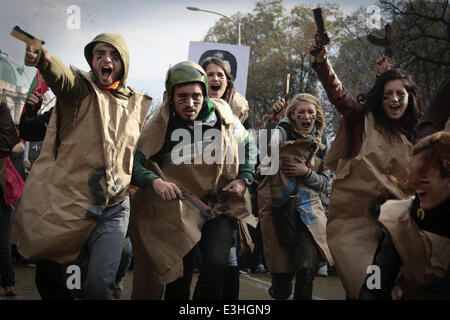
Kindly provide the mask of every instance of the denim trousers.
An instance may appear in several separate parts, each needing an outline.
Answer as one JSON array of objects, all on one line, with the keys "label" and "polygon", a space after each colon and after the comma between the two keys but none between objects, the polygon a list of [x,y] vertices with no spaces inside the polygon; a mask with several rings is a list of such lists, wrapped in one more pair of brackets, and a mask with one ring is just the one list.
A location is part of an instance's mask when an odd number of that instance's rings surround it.
[{"label": "denim trousers", "polygon": [[[129,203],[129,197],[117,204],[106,208],[101,211],[101,215],[96,220],[96,226],[90,235],[76,261],[64,264],[58,264],[52,261],[42,260],[36,262],[37,266],[36,271],[36,284],[42,299],[70,299],[74,297],[92,300],[107,300],[112,299],[113,292],[116,279],[123,277],[124,271],[118,278],[118,272],[122,257],[122,253],[127,243],[125,236],[128,228],[129,212],[130,208]],[[70,275],[69,268],[73,265],[77,265],[81,271],[81,278],[82,286],[81,290],[75,289],[68,289],[66,285],[67,280]],[[128,260],[124,263],[127,270],[131,258],[129,253],[125,253]],[[128,248],[124,250],[130,252],[132,248]]]}]

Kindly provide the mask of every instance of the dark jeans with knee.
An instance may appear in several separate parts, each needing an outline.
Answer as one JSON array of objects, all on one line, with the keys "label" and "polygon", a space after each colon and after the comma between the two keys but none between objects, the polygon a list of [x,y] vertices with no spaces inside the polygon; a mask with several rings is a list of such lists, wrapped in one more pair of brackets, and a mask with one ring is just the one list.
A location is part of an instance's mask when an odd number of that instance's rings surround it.
[{"label": "dark jeans with knee", "polygon": [[[200,272],[193,297],[194,300],[222,300],[224,283],[224,277],[227,265],[227,258],[231,247],[233,243],[233,219],[221,215],[211,220],[208,220],[203,226],[201,239],[199,243],[202,259],[200,267]],[[187,254],[183,260],[184,272],[183,277],[171,283],[166,286],[165,299],[188,300],[190,291],[194,254],[194,249]]]},{"label": "dark jeans with knee", "polygon": [[294,248],[295,260],[295,272],[289,273],[272,273],[272,286],[269,291],[274,299],[286,299],[292,294],[292,281],[295,275],[295,286],[293,300],[311,300],[312,298],[313,281],[320,262],[321,255],[307,227],[299,220],[299,244]]},{"label": "dark jeans with knee", "polygon": [[1,195],[0,204],[0,271],[1,287],[3,288],[15,285],[15,276],[12,259],[11,252],[11,247],[8,241],[8,236],[12,213],[12,208],[5,205],[3,198],[3,193],[0,187],[0,197]]},{"label": "dark jeans with knee", "polygon": [[67,289],[66,282],[68,276],[67,267],[71,264],[75,264],[79,266],[81,270],[82,288],[82,294],[84,299],[100,300],[107,300],[112,298],[117,273],[122,256],[129,215],[129,199],[128,198],[115,205],[104,208],[101,215],[96,221],[96,226],[90,235],[76,261],[66,264],[59,264],[55,262],[46,260],[37,261],[36,266],[36,284],[42,299],[72,299],[72,296],[79,297],[80,293],[73,289],[71,290]]}]

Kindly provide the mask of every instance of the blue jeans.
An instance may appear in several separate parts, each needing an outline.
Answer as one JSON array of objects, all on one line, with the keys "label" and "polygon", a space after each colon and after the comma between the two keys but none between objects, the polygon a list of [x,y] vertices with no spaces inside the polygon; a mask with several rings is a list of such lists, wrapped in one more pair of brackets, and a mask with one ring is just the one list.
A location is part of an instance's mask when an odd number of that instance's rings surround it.
[{"label": "blue jeans", "polygon": [[120,263],[116,275],[115,283],[119,283],[121,281],[128,271],[131,263],[132,257],[132,246],[129,236],[124,239]]},{"label": "blue jeans", "polygon": [[116,276],[120,263],[126,234],[128,226],[130,207],[129,198],[125,198],[121,203],[105,208],[97,220],[97,224],[86,242],[85,247],[78,260],[83,265],[82,272],[84,272],[83,280],[83,295],[85,299],[98,300],[108,300],[112,298]]}]

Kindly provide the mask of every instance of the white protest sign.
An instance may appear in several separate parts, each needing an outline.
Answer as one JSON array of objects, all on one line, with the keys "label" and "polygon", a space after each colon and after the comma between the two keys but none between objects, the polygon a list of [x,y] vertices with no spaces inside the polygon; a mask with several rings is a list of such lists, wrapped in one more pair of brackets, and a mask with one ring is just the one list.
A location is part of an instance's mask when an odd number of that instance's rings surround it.
[{"label": "white protest sign", "polygon": [[220,58],[227,64],[234,79],[234,84],[236,91],[245,96],[247,84],[248,68],[249,63],[250,47],[226,44],[216,43],[198,42],[190,41],[189,48],[189,55],[188,60],[198,63],[202,60],[208,57],[213,56]]}]

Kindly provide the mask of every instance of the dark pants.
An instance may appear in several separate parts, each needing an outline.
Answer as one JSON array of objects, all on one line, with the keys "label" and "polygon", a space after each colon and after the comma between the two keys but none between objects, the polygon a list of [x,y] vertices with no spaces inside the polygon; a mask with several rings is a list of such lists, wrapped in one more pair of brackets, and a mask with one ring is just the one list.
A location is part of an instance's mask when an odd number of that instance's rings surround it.
[{"label": "dark pants", "polygon": [[[69,264],[61,264],[48,260],[36,260],[35,280],[36,286],[40,295],[42,300],[71,300],[75,297],[81,298],[82,296],[81,292],[72,292],[67,288],[66,283],[68,275],[67,272],[67,268]],[[116,276],[116,283],[120,282],[125,275],[129,268],[132,256],[132,252],[131,243],[128,237],[124,241],[124,246],[122,251],[122,255],[119,267]],[[73,263],[81,266],[81,269],[85,270],[87,266],[82,266],[80,260]],[[85,255],[86,246],[83,252]]]},{"label": "dark pants", "polygon": [[[82,250],[77,260],[72,263],[61,265],[51,261],[38,261],[36,271],[36,284],[41,295],[42,299],[70,299],[70,295],[87,299],[103,300],[112,299],[115,281],[117,278],[117,274],[123,254],[124,247],[127,243],[125,237],[128,224],[129,210],[129,202],[128,198],[118,204],[108,207],[103,210],[102,214],[96,221],[97,225],[91,233]],[[69,291],[66,286],[66,280],[68,276],[66,268],[72,264],[79,265],[81,272],[81,277],[82,289],[73,289]],[[127,268],[129,265],[129,261],[127,261]]]},{"label": "dark pants", "polygon": [[69,290],[66,285],[66,265],[61,264],[48,260],[36,260],[35,280],[36,286],[40,295],[42,300],[74,300]]},{"label": "dark pants", "polygon": [[15,285],[15,276],[12,259],[11,251],[11,247],[8,242],[9,229],[11,220],[12,212],[12,208],[5,205],[3,198],[3,194],[0,188],[0,197],[1,195],[0,204],[0,269],[1,287],[3,288]]},{"label": "dark pants", "polygon": [[[199,243],[202,259],[200,267],[200,272],[193,296],[194,300],[221,300],[223,296],[223,291],[225,275],[225,271],[227,266],[227,258],[231,247],[233,243],[233,219],[221,215],[208,221],[203,226],[201,239]],[[185,300],[189,299],[189,293],[192,277],[193,260],[196,251],[193,249],[183,258],[184,270],[183,277],[167,285],[165,295],[167,299],[181,299]]]},{"label": "dark pants", "polygon": [[116,275],[115,283],[119,283],[125,276],[128,271],[129,270],[132,259],[132,247],[131,242],[129,237],[124,238],[124,245],[122,251],[120,263]]},{"label": "dark pants", "polygon": [[311,300],[312,298],[313,281],[315,277],[319,264],[321,255],[314,241],[312,236],[307,228],[303,223],[299,221],[299,244],[294,248],[295,256],[295,272],[289,273],[272,273],[272,286],[269,290],[272,297],[276,299],[286,299],[292,294],[292,281],[295,275],[295,286],[293,300]]}]

